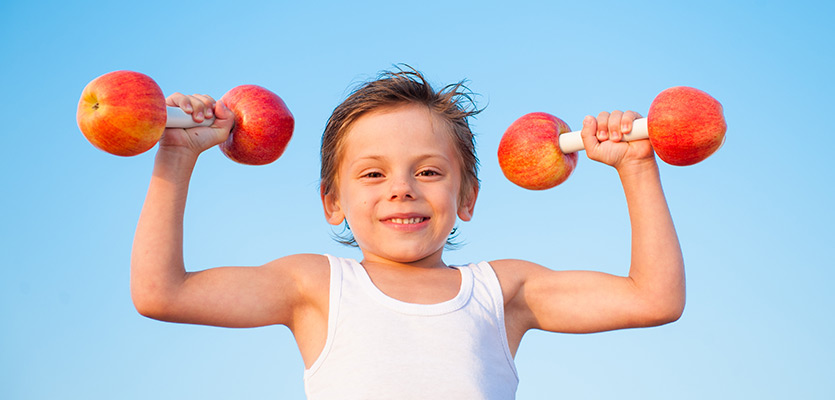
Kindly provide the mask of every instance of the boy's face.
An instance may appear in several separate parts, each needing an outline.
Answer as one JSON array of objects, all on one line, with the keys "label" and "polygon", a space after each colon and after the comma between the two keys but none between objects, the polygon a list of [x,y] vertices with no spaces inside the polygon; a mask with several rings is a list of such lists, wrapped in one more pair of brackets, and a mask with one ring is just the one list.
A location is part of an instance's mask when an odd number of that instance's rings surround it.
[{"label": "boy's face", "polygon": [[457,218],[467,221],[471,219],[476,197],[475,188],[465,202],[459,201],[462,179],[460,162],[448,127],[425,106],[415,105],[405,105],[373,111],[364,115],[354,122],[346,133],[337,173],[337,188],[334,193],[323,196],[323,204],[328,222],[336,226],[346,219],[366,261],[414,262],[440,255]]}]

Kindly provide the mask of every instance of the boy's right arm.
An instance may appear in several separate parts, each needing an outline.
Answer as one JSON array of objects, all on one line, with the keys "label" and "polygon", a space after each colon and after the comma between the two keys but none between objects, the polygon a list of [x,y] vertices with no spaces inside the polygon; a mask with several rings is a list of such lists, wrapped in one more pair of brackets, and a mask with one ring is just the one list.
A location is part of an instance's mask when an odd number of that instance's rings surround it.
[{"label": "boy's right arm", "polygon": [[[225,140],[234,119],[231,111],[221,104],[215,109],[216,122],[210,127],[166,130],[160,143],[149,188],[136,231],[131,260],[131,293],[136,308],[142,315],[165,321],[231,327],[249,327],[278,324],[292,325],[311,313],[318,314],[326,307],[328,274],[327,260],[322,255],[296,255],[279,259],[260,267],[224,267],[195,272],[186,272],[183,258],[183,219],[189,182],[197,159],[201,152]],[[182,95],[172,95],[168,100],[169,105],[177,105],[188,111],[192,111],[196,121],[202,120],[202,112],[209,118],[214,101],[207,97],[190,98]]]}]

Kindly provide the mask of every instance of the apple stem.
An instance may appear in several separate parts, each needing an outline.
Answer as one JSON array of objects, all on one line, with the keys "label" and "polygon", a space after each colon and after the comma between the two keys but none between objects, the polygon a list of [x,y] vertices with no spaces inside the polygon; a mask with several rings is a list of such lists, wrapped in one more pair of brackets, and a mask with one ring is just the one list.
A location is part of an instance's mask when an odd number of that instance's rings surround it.
[{"label": "apple stem", "polygon": [[209,126],[214,122],[214,118],[204,120],[202,123],[198,123],[193,120],[192,115],[185,112],[181,109],[177,107],[167,107],[167,116],[166,127],[171,128],[191,128],[201,126]]},{"label": "apple stem", "polygon": [[[561,151],[565,154],[573,153],[584,149],[580,130],[571,132],[564,133],[559,136],[559,144]],[[633,126],[631,132],[628,134],[624,135],[622,141],[633,141],[645,139],[649,138],[646,118],[640,118],[633,121]]]}]

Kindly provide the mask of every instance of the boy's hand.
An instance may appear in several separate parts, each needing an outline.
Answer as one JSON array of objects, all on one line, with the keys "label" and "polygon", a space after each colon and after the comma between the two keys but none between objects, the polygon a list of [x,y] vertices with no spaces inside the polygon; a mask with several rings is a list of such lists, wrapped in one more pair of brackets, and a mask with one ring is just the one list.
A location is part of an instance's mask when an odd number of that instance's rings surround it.
[{"label": "boy's hand", "polygon": [[201,122],[214,116],[215,120],[211,126],[182,129],[176,128],[170,128],[165,130],[160,141],[160,150],[171,151],[185,151],[196,156],[208,149],[226,140],[234,123],[234,114],[221,102],[217,102],[211,97],[207,95],[196,95],[188,96],[178,93],[174,93],[166,99],[167,106],[179,107],[187,113],[191,114],[195,122]]},{"label": "boy's hand", "polygon": [[601,112],[596,119],[590,116],[585,117],[581,134],[586,152],[589,158],[614,167],[619,170],[628,165],[639,164],[649,161],[654,162],[654,153],[649,140],[641,140],[629,142],[622,142],[623,135],[632,131],[632,123],[635,119],[642,118],[639,114],[632,111],[622,112],[617,110],[612,112]]}]

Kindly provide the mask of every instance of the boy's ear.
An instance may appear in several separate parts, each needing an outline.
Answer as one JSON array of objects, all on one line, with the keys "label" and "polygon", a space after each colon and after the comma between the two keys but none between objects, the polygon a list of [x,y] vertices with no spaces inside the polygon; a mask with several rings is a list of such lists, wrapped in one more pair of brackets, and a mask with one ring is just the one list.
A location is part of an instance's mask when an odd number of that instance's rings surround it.
[{"label": "boy's ear", "polygon": [[470,189],[469,194],[463,199],[459,205],[458,210],[458,217],[463,221],[469,221],[473,218],[474,209],[478,193],[478,188],[474,186]]},{"label": "boy's ear", "polygon": [[321,194],[322,201],[325,215],[327,222],[332,225],[340,225],[344,221],[345,217],[343,212],[339,201],[337,196],[333,193],[329,194]]}]

